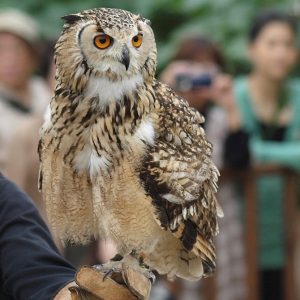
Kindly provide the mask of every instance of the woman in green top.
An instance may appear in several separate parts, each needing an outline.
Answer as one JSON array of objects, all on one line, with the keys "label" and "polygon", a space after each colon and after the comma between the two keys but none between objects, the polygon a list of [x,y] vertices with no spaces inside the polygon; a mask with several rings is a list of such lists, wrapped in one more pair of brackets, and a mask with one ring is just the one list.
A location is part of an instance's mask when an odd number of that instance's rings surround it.
[{"label": "woman in green top", "polygon": [[[256,18],[249,33],[249,55],[252,65],[252,71],[247,77],[238,78],[232,85],[227,78],[217,78],[214,84],[215,98],[226,114],[225,121],[227,125],[223,125],[221,130],[227,130],[222,147],[223,163],[234,168],[245,168],[251,163],[271,163],[279,164],[300,170],[300,81],[287,77],[297,61],[296,34],[296,26],[292,18],[282,13],[274,12],[268,12]],[[278,176],[271,175],[262,177],[257,183],[259,214],[258,218],[259,242],[259,262],[261,281],[261,299],[283,299],[283,270],[285,263],[285,240],[282,203],[284,192],[284,181]],[[215,119],[222,120],[215,115]],[[219,152],[221,147],[216,147]]]}]

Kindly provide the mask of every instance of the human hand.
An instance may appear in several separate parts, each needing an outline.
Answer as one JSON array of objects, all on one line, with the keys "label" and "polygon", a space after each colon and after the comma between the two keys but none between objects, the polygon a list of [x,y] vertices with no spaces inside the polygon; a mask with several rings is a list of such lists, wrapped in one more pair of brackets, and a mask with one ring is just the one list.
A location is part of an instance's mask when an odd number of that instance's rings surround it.
[{"label": "human hand", "polygon": [[219,74],[214,78],[211,90],[213,101],[220,106],[226,111],[228,111],[234,108],[235,106],[235,102],[233,88],[233,82],[231,76],[227,74]]},{"label": "human hand", "polygon": [[233,82],[231,76],[226,74],[220,74],[215,77],[211,90],[212,96],[213,101],[218,105],[223,108],[227,115],[230,130],[234,131],[238,129],[241,125],[240,115],[237,107],[235,101],[233,86]]}]

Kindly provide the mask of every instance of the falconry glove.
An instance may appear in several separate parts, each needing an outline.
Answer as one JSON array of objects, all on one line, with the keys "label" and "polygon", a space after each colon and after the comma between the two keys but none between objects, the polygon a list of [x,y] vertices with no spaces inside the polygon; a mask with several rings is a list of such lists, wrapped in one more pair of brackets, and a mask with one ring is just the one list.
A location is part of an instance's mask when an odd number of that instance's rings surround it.
[{"label": "falconry glove", "polygon": [[149,297],[151,286],[150,280],[140,273],[122,264],[122,269],[117,269],[107,275],[101,271],[101,267],[88,267],[90,266],[80,268],[76,275],[75,280],[76,284],[73,282],[62,289],[53,300],[133,300],[147,300]]}]

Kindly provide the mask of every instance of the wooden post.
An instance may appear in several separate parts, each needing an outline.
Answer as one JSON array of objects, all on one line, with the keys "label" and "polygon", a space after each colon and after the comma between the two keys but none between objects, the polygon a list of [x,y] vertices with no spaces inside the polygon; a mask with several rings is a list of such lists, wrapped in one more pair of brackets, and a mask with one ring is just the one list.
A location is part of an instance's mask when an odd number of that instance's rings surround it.
[{"label": "wooden post", "polygon": [[285,278],[284,276],[285,282],[285,297],[284,299],[288,300],[292,300],[296,299],[295,290],[294,265],[295,261],[294,260],[295,238],[295,227],[296,205],[296,177],[294,173],[288,170],[285,177],[286,181],[286,188],[284,201],[285,215],[286,237],[286,256]]},{"label": "wooden post", "polygon": [[257,265],[257,254],[258,250],[257,235],[257,209],[256,186],[256,176],[253,174],[248,174],[245,183],[244,181],[245,197],[246,204],[245,211],[245,235],[246,243],[245,241],[246,249],[246,255],[247,277],[247,299],[250,300],[259,299],[259,275]]},{"label": "wooden post", "polygon": [[[245,217],[245,241],[246,255],[247,277],[247,290],[248,288],[247,300],[255,300],[259,299],[259,283],[260,283],[257,259],[258,255],[257,222],[257,210],[256,187],[256,180],[264,175],[271,174],[275,174],[282,175],[286,181],[286,188],[284,198],[285,221],[286,235],[286,245],[287,249],[286,254],[286,263],[284,280],[285,300],[295,300],[296,296],[294,272],[295,230],[296,206],[296,176],[294,172],[283,167],[274,165],[263,165],[253,167],[253,169],[245,171],[236,171],[228,169],[221,170],[221,182],[226,182],[230,181],[241,180],[244,186],[246,206]],[[213,286],[211,282],[209,286]]]},{"label": "wooden post", "polygon": [[215,276],[211,276],[213,277],[203,279],[204,286],[204,290],[205,298],[207,300],[215,300],[217,299],[216,294],[217,294],[216,291],[217,291],[216,282]]}]

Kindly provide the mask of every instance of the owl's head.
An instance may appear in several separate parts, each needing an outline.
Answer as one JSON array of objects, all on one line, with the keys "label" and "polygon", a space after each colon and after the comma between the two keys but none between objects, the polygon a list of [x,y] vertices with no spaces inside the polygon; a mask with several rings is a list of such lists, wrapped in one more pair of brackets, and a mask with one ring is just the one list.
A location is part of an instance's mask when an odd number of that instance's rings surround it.
[{"label": "owl's head", "polygon": [[132,79],[140,77],[144,82],[153,79],[156,67],[156,46],[153,32],[150,26],[150,22],[138,15],[119,9],[105,8],[88,10],[63,17],[65,21],[64,29],[56,45],[55,58],[57,69],[57,75],[58,81],[67,85],[72,89],[82,91],[90,79],[94,79],[105,78],[113,82]]}]

